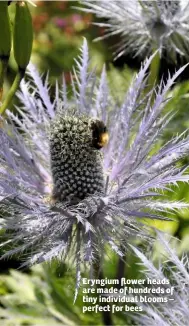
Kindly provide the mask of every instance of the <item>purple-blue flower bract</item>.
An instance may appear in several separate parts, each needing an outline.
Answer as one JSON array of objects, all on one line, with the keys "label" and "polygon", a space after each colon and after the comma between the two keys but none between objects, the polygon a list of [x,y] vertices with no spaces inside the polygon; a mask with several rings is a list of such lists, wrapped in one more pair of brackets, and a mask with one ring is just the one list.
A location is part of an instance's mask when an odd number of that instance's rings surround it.
[{"label": "purple-blue flower bract", "polygon": [[[136,313],[132,318],[142,326],[145,325],[157,326],[188,325],[189,309],[189,296],[188,292],[189,288],[189,262],[188,257],[185,253],[180,259],[177,254],[176,250],[169,242],[164,235],[158,232],[157,237],[163,248],[163,254],[159,261],[158,268],[152,261],[152,257],[148,257],[136,248],[132,247],[135,253],[141,261],[141,265],[144,267],[143,272],[145,274],[145,278],[158,281],[160,285],[153,286],[157,290],[156,294],[146,296],[146,301],[138,304],[142,307],[143,313]],[[158,295],[158,286],[162,292]],[[167,289],[161,284],[167,284]],[[166,259],[166,262],[162,261]],[[166,283],[162,282],[166,280]]]},{"label": "purple-blue flower bract", "polygon": [[[54,257],[62,260],[69,257],[76,263],[78,281],[80,276],[80,264],[86,262],[91,265],[98,255],[103,255],[107,243],[118,255],[123,256],[121,248],[126,251],[130,236],[145,238],[149,236],[144,225],[138,221],[143,218],[163,218],[161,212],[182,208],[186,204],[179,202],[170,202],[163,198],[163,191],[167,189],[169,185],[175,184],[179,181],[188,182],[189,178],[184,169],[178,166],[178,161],[188,154],[189,144],[189,137],[183,134],[171,140],[158,150],[154,151],[155,146],[173,113],[162,114],[166,101],[166,94],[179,74],[183,71],[184,67],[179,70],[174,76],[169,78],[166,84],[161,83],[157,91],[155,100],[152,105],[151,92],[142,96],[146,83],[147,73],[152,57],[145,62],[129,89],[120,107],[112,96],[108,85],[104,68],[99,80],[94,71],[89,71],[89,60],[87,43],[84,41],[72,78],[73,95],[71,99],[67,99],[67,93],[65,81],[60,89],[57,84],[54,100],[50,99],[48,80],[43,83],[41,78],[33,66],[28,69],[31,77],[31,82],[22,82],[21,91],[17,94],[22,106],[16,108],[19,115],[8,112],[8,121],[2,121],[3,126],[0,130],[0,199],[1,227],[6,230],[7,241],[2,244],[12,246],[2,258],[12,255],[22,255],[26,253],[31,256],[22,265],[51,261]],[[59,116],[75,119],[97,119],[107,126],[110,138],[107,146],[100,150],[103,154],[104,189],[87,194],[75,203],[64,199],[52,201],[53,180],[51,170],[50,138],[56,110]],[[69,173],[74,172],[70,168]]]},{"label": "purple-blue flower bract", "polygon": [[105,35],[95,40],[104,39],[113,36],[118,35],[120,36],[120,40],[116,46],[115,56],[119,57],[126,53],[131,53],[137,56],[149,54],[155,49],[159,49],[160,53],[165,49],[167,57],[168,57],[175,61],[178,55],[184,56],[188,57],[189,53],[189,37],[188,39],[189,26],[188,22],[189,18],[189,4],[188,0],[176,0],[172,1],[166,0],[134,0],[130,1],[118,0],[105,1],[107,0],[92,1],[82,0],[81,3],[85,6],[78,9],[84,11],[94,13],[98,18],[103,18],[103,22],[98,22],[95,24],[106,29]]}]

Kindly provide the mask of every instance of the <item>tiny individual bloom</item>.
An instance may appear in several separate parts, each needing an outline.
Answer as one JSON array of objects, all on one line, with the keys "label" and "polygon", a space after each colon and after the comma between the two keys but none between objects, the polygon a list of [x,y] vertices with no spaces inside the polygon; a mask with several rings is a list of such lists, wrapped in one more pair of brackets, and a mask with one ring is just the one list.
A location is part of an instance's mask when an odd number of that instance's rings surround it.
[{"label": "tiny individual bloom", "polygon": [[97,1],[92,1],[82,0],[81,2],[84,4],[85,8],[78,8],[84,11],[93,13],[98,17],[107,20],[104,22],[99,22],[95,24],[106,28],[106,34],[96,39],[104,39],[114,35],[120,35],[121,41],[117,44],[116,57],[119,57],[126,53],[133,53],[133,55],[145,55],[145,56],[155,49],[159,49],[160,53],[165,50],[170,58],[175,60],[177,54],[188,57],[189,53],[189,39],[188,35],[189,31],[189,4],[188,0],[165,1],[159,0],[150,1],[142,0],[123,1],[117,0],[108,1],[104,0]]},{"label": "tiny individual bloom", "polygon": [[188,182],[189,178],[184,169],[177,164],[180,159],[188,155],[189,145],[189,138],[186,134],[178,135],[158,150],[154,151],[155,146],[173,113],[162,115],[167,93],[177,77],[184,70],[184,66],[156,90],[156,97],[152,105],[151,93],[142,96],[145,87],[147,71],[153,57],[147,60],[134,80],[120,106],[112,96],[107,84],[105,68],[100,79],[89,68],[88,44],[84,41],[79,59],[77,60],[72,79],[73,97],[68,99],[65,81],[60,89],[57,84],[54,97],[50,97],[48,78],[43,82],[33,65],[28,68],[32,81],[22,82],[18,97],[22,106],[16,108],[19,115],[7,111],[8,121],[3,121],[4,127],[0,129],[0,195],[1,227],[6,230],[7,241],[1,246],[11,246],[4,256],[27,254],[27,258],[23,265],[38,263],[56,258],[62,260],[69,257],[76,264],[78,284],[80,277],[80,263],[88,263],[91,267],[98,256],[102,257],[108,244],[120,257],[127,250],[129,241],[132,236],[147,240],[150,236],[142,222],[143,218],[164,219],[162,212],[187,206],[183,203],[163,200],[163,190],[179,181]]},{"label": "tiny individual bloom", "polygon": [[[140,260],[144,269],[145,277],[160,283],[157,286],[157,293],[147,297],[147,301],[139,304],[142,308],[142,313],[133,315],[133,319],[138,322],[141,326],[145,325],[156,326],[188,325],[189,311],[189,261],[187,255],[183,255],[180,259],[174,249],[164,235],[158,232],[157,238],[163,247],[163,256],[166,262],[160,257],[158,269],[153,263],[145,254],[141,252],[136,248],[132,248]],[[161,288],[161,294],[158,294],[158,287]]]}]

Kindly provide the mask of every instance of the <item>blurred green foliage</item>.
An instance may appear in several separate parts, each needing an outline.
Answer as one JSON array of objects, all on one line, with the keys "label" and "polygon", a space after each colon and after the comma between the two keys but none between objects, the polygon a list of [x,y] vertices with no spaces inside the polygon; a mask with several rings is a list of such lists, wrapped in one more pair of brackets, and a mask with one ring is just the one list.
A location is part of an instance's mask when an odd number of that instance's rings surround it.
[{"label": "blurred green foliage", "polygon": [[[101,42],[97,43],[93,43],[92,40],[104,31],[91,24],[92,20],[92,14],[82,13],[72,7],[75,6],[80,6],[79,1],[37,1],[37,7],[29,6],[33,17],[34,39],[32,57],[31,61],[43,72],[49,71],[52,83],[58,77],[62,76],[63,72],[64,72],[67,81],[70,81],[69,73],[74,63],[74,59],[78,54],[79,48],[85,36],[90,44],[90,48],[92,52],[93,63],[97,66],[97,70],[100,71],[104,62],[112,59],[111,51]],[[15,13],[14,2],[9,7],[10,16],[12,21]],[[15,71],[16,67],[13,57],[10,63],[10,70]]]},{"label": "blurred green foliage", "polygon": [[[9,275],[1,275],[0,282],[0,305],[0,324],[4,326],[39,325],[59,326],[60,325],[70,326],[87,325],[102,325],[101,314],[99,313],[90,312],[83,314],[82,311],[83,304],[82,295],[82,288],[80,291],[75,304],[73,303],[74,293],[74,278],[71,271],[67,270],[65,264],[58,267],[51,265],[50,267],[46,266],[38,266],[32,267],[30,274],[25,274],[11,269]],[[126,320],[126,316],[118,314],[114,316],[115,323],[121,325],[125,325]],[[109,273],[106,275],[110,277]],[[83,273],[85,277],[87,276]]]}]

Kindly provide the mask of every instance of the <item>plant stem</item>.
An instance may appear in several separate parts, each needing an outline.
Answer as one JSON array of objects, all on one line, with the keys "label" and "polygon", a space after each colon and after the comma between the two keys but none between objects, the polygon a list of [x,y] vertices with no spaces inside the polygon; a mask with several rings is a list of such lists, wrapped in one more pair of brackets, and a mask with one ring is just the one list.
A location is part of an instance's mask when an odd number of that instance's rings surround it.
[{"label": "plant stem", "polygon": [[9,58],[7,57],[5,58],[0,58],[0,102],[1,102],[3,94],[3,87],[4,79],[6,72]]},{"label": "plant stem", "polygon": [[160,65],[160,55],[158,50],[155,55],[151,63],[150,68],[150,73],[148,82],[150,87],[152,88],[158,81]]},{"label": "plant stem", "polygon": [[[93,263],[93,267],[95,279],[103,279],[105,278],[101,267],[98,266],[101,266],[100,261],[100,257],[98,257],[100,256],[96,257],[96,260],[94,264]],[[102,311],[102,315],[103,323],[105,326],[112,326],[113,324],[112,318],[111,311]],[[106,305],[107,304],[103,302],[102,305]]]},{"label": "plant stem", "polygon": [[[159,51],[157,51],[151,62],[150,67],[149,75],[147,83],[147,86],[145,90],[145,94],[147,94],[155,87],[158,82],[159,74],[160,64],[161,60]],[[153,102],[155,96],[155,92],[153,92],[152,99],[151,101]],[[154,53],[156,51],[155,49]]]},{"label": "plant stem", "polygon": [[19,87],[21,81],[25,74],[25,70],[21,69],[19,69],[17,73],[13,83],[3,103],[1,107],[0,108],[0,115],[3,115],[8,107],[9,107],[15,94]]},{"label": "plant stem", "polygon": [[121,287],[121,279],[124,277],[125,271],[126,256],[125,251],[122,247],[121,249],[123,253],[124,250],[124,255],[123,257],[119,257],[117,268],[117,272],[116,279],[120,280],[119,281],[119,285],[117,287],[119,290]]}]

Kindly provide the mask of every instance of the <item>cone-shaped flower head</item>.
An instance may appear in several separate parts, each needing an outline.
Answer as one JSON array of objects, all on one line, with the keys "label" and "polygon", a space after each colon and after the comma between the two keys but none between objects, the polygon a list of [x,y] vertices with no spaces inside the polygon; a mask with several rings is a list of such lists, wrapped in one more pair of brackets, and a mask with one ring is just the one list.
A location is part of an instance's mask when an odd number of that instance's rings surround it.
[{"label": "cone-shaped flower head", "polygon": [[[158,269],[147,256],[135,248],[132,248],[141,261],[144,268],[145,277],[151,279],[160,281],[164,284],[168,284],[167,288],[172,289],[172,293],[167,290],[162,284],[160,289],[166,292],[158,295],[158,292],[152,295],[155,299],[149,298],[148,302],[139,304],[142,306],[143,312],[139,314],[135,314],[133,317],[141,326],[146,325],[157,326],[187,325],[189,316],[189,261],[187,255],[183,255],[180,259],[177,254],[176,251],[166,238],[164,234],[158,233],[159,240],[164,249],[162,258],[160,259]],[[163,298],[164,302],[161,302]],[[166,257],[166,262],[164,261]]]},{"label": "cone-shaped flower head", "polygon": [[99,150],[103,145],[108,136],[104,123],[98,120],[87,117],[67,116],[63,116],[61,112],[56,118],[51,126],[50,143],[51,164],[51,168],[53,176],[53,182],[54,188],[53,193],[53,197],[63,201],[67,199],[74,201],[85,198],[87,195],[104,192],[104,180],[102,162],[102,155]]},{"label": "cone-shaped flower head", "polygon": [[107,20],[96,24],[102,27],[105,27],[107,34],[97,39],[101,39],[120,34],[121,40],[117,47],[115,54],[119,57],[125,53],[131,53],[134,55],[144,55],[148,54],[155,49],[159,49],[161,54],[162,50],[167,51],[167,56],[174,60],[175,60],[177,54],[188,57],[189,53],[189,40],[188,36],[189,28],[189,2],[184,0],[168,1],[157,0],[149,1],[139,0],[125,1],[113,0],[111,1],[101,0],[97,2],[93,1],[81,0],[85,8],[81,8],[81,10],[94,13],[99,17]]},{"label": "cone-shaped flower head", "polygon": [[32,264],[57,258],[62,259],[71,257],[77,266],[77,279],[79,280],[81,262],[87,262],[91,265],[95,258],[103,253],[107,243],[119,256],[123,254],[120,247],[126,250],[130,237],[149,238],[146,228],[138,219],[143,218],[163,218],[161,211],[184,207],[183,203],[161,201],[162,192],[170,184],[174,184],[178,181],[189,181],[189,176],[177,164],[178,160],[188,154],[189,139],[185,134],[177,137],[150,155],[151,151],[171,117],[170,113],[165,115],[161,114],[165,104],[166,93],[184,68],[180,69],[165,85],[160,85],[153,106],[151,96],[141,96],[145,87],[146,73],[153,58],[148,59],[134,80],[122,104],[118,106],[117,102],[111,95],[106,79],[106,74],[104,68],[100,79],[88,69],[89,61],[87,44],[85,40],[72,79],[73,97],[68,100],[65,81],[60,90],[57,84],[54,100],[50,98],[47,78],[44,83],[32,65],[29,69],[31,82],[22,82],[21,92],[17,93],[22,106],[16,109],[20,117],[8,111],[9,120],[2,122],[3,126],[0,130],[0,207],[2,228],[7,230],[6,252],[3,257],[26,253],[30,257],[23,264]]}]

